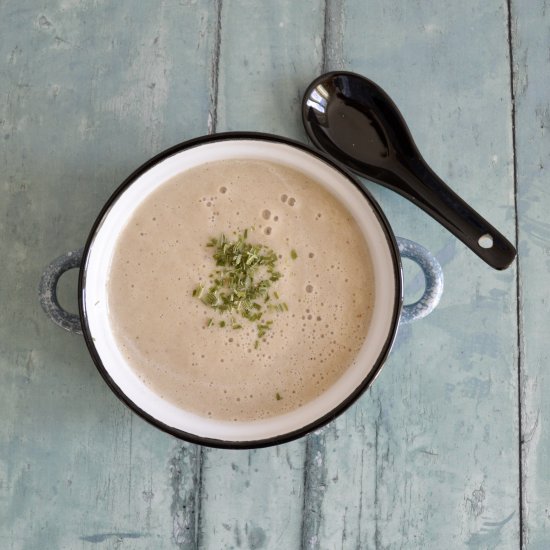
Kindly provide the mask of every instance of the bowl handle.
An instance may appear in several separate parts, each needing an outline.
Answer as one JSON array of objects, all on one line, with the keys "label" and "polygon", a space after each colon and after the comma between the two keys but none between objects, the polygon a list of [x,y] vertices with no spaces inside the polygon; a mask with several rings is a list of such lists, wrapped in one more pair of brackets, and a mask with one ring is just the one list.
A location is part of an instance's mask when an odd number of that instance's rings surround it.
[{"label": "bowl handle", "polygon": [[401,237],[396,238],[400,255],[415,262],[423,272],[425,280],[425,289],[421,298],[416,302],[412,304],[407,304],[403,306],[400,320],[401,323],[408,323],[424,317],[431,313],[438,304],[442,295],[444,282],[443,273],[441,266],[437,260],[426,248],[415,242]]},{"label": "bowl handle", "polygon": [[59,279],[66,271],[80,267],[84,250],[82,248],[78,250],[69,252],[57,258],[48,265],[42,274],[39,285],[39,298],[41,306],[47,315],[55,324],[68,331],[77,334],[82,334],[82,330],[80,317],[63,309],[59,303],[57,296],[57,287]]},{"label": "bowl handle", "polygon": [[[421,269],[425,278],[425,290],[422,297],[416,303],[403,305],[400,322],[408,323],[426,316],[438,305],[443,291],[443,274],[441,266],[434,256],[425,248],[417,243],[401,237],[397,237],[398,248],[401,256],[415,262]],[[39,298],[41,306],[50,319],[56,324],[67,331],[77,334],[82,334],[81,322],[79,316],[63,309],[59,303],[57,296],[57,285],[60,278],[65,272],[71,269],[79,268],[82,260],[83,249],[78,249],[58,257],[47,266],[42,275],[39,285]]]}]

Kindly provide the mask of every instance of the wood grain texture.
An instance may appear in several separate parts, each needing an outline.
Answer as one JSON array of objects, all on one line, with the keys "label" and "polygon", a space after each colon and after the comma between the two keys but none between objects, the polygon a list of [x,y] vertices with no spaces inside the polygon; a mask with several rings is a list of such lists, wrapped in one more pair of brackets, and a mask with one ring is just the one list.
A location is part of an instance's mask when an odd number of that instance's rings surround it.
[{"label": "wood grain texture", "polygon": [[550,362],[548,331],[550,324],[550,236],[548,182],[548,168],[550,164],[550,100],[548,94],[550,87],[550,60],[548,53],[550,46],[550,3],[543,1],[529,3],[512,2],[511,27],[513,36],[514,88],[516,103],[516,147],[519,226],[518,230],[520,269],[520,295],[521,361],[522,461],[523,547],[530,550],[542,550],[550,547],[550,412],[548,367]]},{"label": "wood grain texture", "polygon": [[37,303],[37,281],[44,266],[61,252],[81,246],[100,207],[122,179],[147,158],[182,139],[206,132],[210,107],[210,67],[213,57],[214,4],[159,2],[154,10],[136,10],[127,2],[84,3],[62,0],[45,2],[25,1],[1,2],[2,39],[0,43],[1,96],[0,117],[2,132],[0,187],[0,253],[3,260],[1,291],[2,321],[0,328],[0,401],[2,405],[0,469],[0,548],[153,548],[194,547],[195,528],[190,547],[185,505],[195,492],[197,463],[193,446],[184,446],[141,421],[118,401],[99,377],[80,338],[61,332],[45,318]]},{"label": "wood grain texture", "polygon": [[[298,2],[275,3],[247,1],[224,2],[221,14],[216,130],[253,130],[276,133],[297,138],[303,137],[300,119],[301,92],[320,70],[322,59],[323,3],[315,2],[308,6]],[[247,452],[205,451],[203,474],[203,499],[201,503],[201,545],[205,548],[298,548],[301,533],[302,519],[305,440],[280,447]]]},{"label": "wood grain texture", "polygon": [[[446,288],[441,305],[430,317],[400,330],[394,351],[368,395],[318,437],[310,454],[309,471],[314,468],[307,536],[303,537],[306,548],[517,548],[519,543],[517,378],[515,288],[514,269],[499,273],[490,270],[438,225],[400,197],[370,184],[398,234],[417,240],[435,252],[445,268]],[[435,2],[379,4],[349,1],[330,3],[332,16],[339,22],[327,35],[328,69],[341,67],[365,74],[383,86],[400,107],[422,152],[438,173],[510,238],[514,235],[514,200],[506,4],[502,2],[445,4]],[[406,279],[406,295],[416,292],[417,278]],[[480,36],[486,46],[480,56]]]},{"label": "wood grain texture", "polygon": [[[545,0],[526,2],[497,0],[460,2],[335,0],[256,2],[249,0],[166,0],[143,5],[122,0],[4,0],[0,5],[0,253],[4,270],[0,285],[0,549],[82,548],[181,549],[492,549],[549,549],[550,449],[547,390],[550,228],[545,215],[548,155],[550,7]],[[81,338],[64,333],[44,318],[35,293],[42,268],[58,254],[81,246],[100,207],[123,178],[151,155],[184,139],[214,131],[256,129],[305,140],[299,114],[301,93],[320,71],[340,68],[361,72],[383,86],[402,111],[423,154],[439,175],[512,241],[519,234],[519,283],[514,269],[493,272],[435,222],[399,196],[366,182],[385,210],[397,234],[413,239],[433,250],[445,269],[446,287],[440,307],[428,318],[400,329],[391,357],[371,389],[345,415],[307,438],[280,447],[248,452],[209,450],[177,441],[148,425],[119,403],[98,375]],[[423,288],[419,273],[405,262],[405,293],[413,299]],[[75,302],[65,281],[64,301]],[[514,189],[514,116],[517,185]],[[520,411],[522,492],[520,487]]]}]

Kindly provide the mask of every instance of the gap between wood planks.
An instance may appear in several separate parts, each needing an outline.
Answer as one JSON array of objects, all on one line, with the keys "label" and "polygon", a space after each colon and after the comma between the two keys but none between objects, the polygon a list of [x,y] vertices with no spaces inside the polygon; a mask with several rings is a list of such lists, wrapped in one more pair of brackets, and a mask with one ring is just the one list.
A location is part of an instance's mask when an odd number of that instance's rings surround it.
[{"label": "gap between wood planks", "polygon": [[[522,372],[523,356],[521,344],[522,327],[521,308],[520,262],[516,257],[516,295],[517,337],[518,362],[517,369],[518,430],[519,506],[519,536],[520,550],[524,547],[523,486],[523,466],[522,462],[523,456],[522,411]],[[513,178],[514,194],[515,236],[515,248],[519,251],[518,193],[516,143],[516,120],[515,97],[514,51],[513,40],[512,11],[511,0],[507,0],[507,23],[509,58],[509,73],[511,108],[512,142]]]}]

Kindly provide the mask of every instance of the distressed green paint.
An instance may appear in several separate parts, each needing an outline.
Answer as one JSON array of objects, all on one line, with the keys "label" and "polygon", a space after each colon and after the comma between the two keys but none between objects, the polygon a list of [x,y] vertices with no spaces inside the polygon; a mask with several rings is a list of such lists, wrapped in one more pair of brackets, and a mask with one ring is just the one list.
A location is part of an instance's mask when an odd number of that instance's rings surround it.
[{"label": "distressed green paint", "polygon": [[[439,225],[401,198],[370,183],[398,234],[417,240],[435,252],[445,268],[446,290],[439,308],[428,318],[400,330],[393,354],[369,393],[320,436],[314,436],[310,453],[311,501],[304,538],[305,548],[517,548],[519,543],[518,452],[515,273],[513,268],[503,273],[492,271]],[[514,191],[506,4],[502,2],[443,4],[436,2],[371,4],[366,11],[364,2],[330,2],[333,27],[328,35],[326,69],[344,68],[365,74],[383,86],[402,111],[421,150],[437,172],[509,237],[514,239]],[[405,281],[406,295],[416,292],[417,279]],[[480,36],[492,46],[480,54]]]},{"label": "distressed green paint", "polygon": [[295,442],[274,448],[248,451],[247,452],[207,450],[203,465],[203,500],[201,510],[202,548],[298,548],[301,524],[303,465],[303,442]]},{"label": "distressed green paint", "polygon": [[[249,1],[224,2],[220,21],[220,49],[216,129],[220,131],[245,129],[277,133],[298,138],[303,136],[300,115],[301,92],[320,70],[322,59],[323,6],[320,1],[308,6],[299,2],[284,2],[280,8],[276,3]],[[243,452],[207,450],[204,457],[201,514],[202,541],[203,548],[298,548],[301,534],[302,519],[305,440],[280,447]]]},{"label": "distressed green paint", "polygon": [[[343,68],[364,73],[382,85],[400,107],[425,158],[442,177],[513,241],[515,234],[514,161],[507,2],[461,3],[337,0],[298,2],[160,1],[151,6],[122,1],[6,0],[0,4],[0,94],[0,252],[4,270],[0,288],[0,547],[9,549],[76,548],[252,548],[256,549],[511,548],[547,549],[550,540],[548,471],[550,467],[545,375],[548,360],[547,315],[550,236],[545,214],[548,153],[548,76],[549,10],[544,0],[528,5],[512,1],[520,283],[522,487],[520,514],[516,266],[500,274],[489,269],[437,224],[400,197],[366,182],[383,206],[397,234],[417,240],[435,252],[445,269],[446,287],[441,305],[429,318],[401,328],[390,360],[369,392],[341,418],[307,438],[280,447],[248,452],[209,450],[180,442],[149,426],[119,403],[97,374],[81,339],[62,332],[45,319],[35,296],[41,268],[59,253],[81,246],[100,207],[118,183],[140,163],[167,146],[208,131],[253,129],[305,139],[299,116],[301,91],[322,70]],[[406,265],[406,295],[418,294],[422,283]]]},{"label": "distressed green paint", "polygon": [[0,400],[3,415],[0,424],[0,548],[114,548],[123,545],[134,549],[194,547],[195,529],[190,539],[180,527],[185,524],[183,505],[196,491],[197,461],[185,459],[197,449],[180,443],[145,424],[118,401],[97,374],[81,338],[60,331],[45,318],[37,302],[37,281],[44,266],[58,254],[82,245],[95,216],[114,188],[139,164],[163,148],[207,130],[215,18],[213,2],[193,6],[160,1],[153,10],[137,10],[127,2],[86,3],[65,1],[16,1],[1,2],[2,39],[0,45],[1,129],[0,172],[0,251],[4,272],[0,286],[2,310],[0,329]]},{"label": "distressed green paint", "polygon": [[294,2],[257,2],[253,0],[242,0],[223,3],[218,108],[218,131],[253,130],[268,132],[304,139],[305,135],[301,121],[301,102],[303,91],[307,85],[321,70],[323,57],[324,3],[320,0],[308,3]]},{"label": "distressed green paint", "polygon": [[545,550],[550,545],[550,420],[549,379],[550,350],[548,336],[550,324],[550,236],[548,180],[548,167],[550,163],[550,100],[548,94],[550,85],[548,48],[550,44],[550,3],[539,0],[528,5],[518,2],[513,5],[512,14],[514,73],[514,89],[516,101],[516,141],[520,266],[521,361],[522,430],[523,532],[524,548],[531,550]]}]

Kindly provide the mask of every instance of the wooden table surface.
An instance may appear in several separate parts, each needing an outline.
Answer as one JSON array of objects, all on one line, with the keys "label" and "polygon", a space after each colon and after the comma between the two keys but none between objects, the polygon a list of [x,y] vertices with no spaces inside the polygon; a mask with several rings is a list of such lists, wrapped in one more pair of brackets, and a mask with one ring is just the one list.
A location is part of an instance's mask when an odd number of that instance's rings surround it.
[{"label": "wooden table surface", "polygon": [[[545,0],[381,1],[342,0],[282,1],[167,0],[141,3],[124,0],[2,0],[0,7],[0,254],[0,548],[5,549],[352,549],[550,549],[550,311],[550,54],[550,5]],[[422,152],[438,174],[519,247],[518,261],[503,273],[490,269],[432,219],[393,193],[366,182],[387,213],[396,234],[416,240],[433,251],[445,269],[445,293],[438,309],[428,318],[400,328],[392,355],[371,389],[350,410],[319,432],[280,447],[250,451],[214,450],[180,442],[145,423],[117,400],[97,373],[81,337],[62,332],[43,315],[36,295],[41,270],[57,255],[81,246],[103,202],[132,170],[160,150],[196,135],[227,130],[259,130],[307,140],[300,120],[301,93],[320,72],[340,68],[363,73],[384,87],[401,109]],[[423,284],[417,270],[405,263],[407,300],[417,297]],[[61,299],[75,309],[76,277],[74,270],[62,280]]]}]

